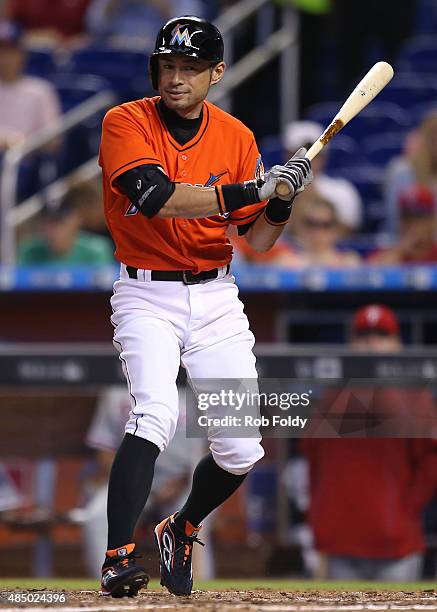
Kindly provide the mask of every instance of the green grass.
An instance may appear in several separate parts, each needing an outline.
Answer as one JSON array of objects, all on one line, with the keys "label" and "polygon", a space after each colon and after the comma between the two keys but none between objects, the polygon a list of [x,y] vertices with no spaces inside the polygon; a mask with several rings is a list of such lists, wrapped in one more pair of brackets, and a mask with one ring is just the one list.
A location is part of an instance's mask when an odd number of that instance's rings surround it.
[{"label": "green grass", "polygon": [[[402,591],[414,591],[435,588],[435,582],[391,583],[363,582],[334,582],[305,580],[261,579],[222,579],[210,581],[195,581],[195,588],[205,590],[223,590],[227,589],[244,590],[259,588],[267,588],[287,591],[320,589],[354,591],[372,591],[379,590]],[[90,590],[98,589],[98,581],[89,579],[35,578],[6,578],[0,580],[0,589],[15,588],[28,589],[32,588]],[[151,589],[159,588],[158,580],[152,580],[150,584]]]}]

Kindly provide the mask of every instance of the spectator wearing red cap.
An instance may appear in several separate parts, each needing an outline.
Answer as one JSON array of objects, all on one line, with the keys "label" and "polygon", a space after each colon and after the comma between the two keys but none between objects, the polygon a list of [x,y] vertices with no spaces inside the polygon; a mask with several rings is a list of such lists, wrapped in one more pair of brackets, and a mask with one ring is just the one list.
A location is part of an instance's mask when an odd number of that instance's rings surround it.
[{"label": "spectator wearing red cap", "polygon": [[[327,578],[336,579],[399,581],[412,581],[420,578],[425,544],[422,529],[422,511],[437,491],[437,442],[433,438],[344,438],[304,439],[301,446],[309,465],[310,493],[309,523],[313,531],[316,549],[325,555]],[[358,405],[364,410],[369,406],[379,415],[390,417],[395,413],[411,417],[412,412],[431,423],[437,421],[436,409],[431,395],[427,388],[365,387],[361,385],[356,388],[329,388],[323,395],[320,402],[321,410],[339,415],[351,411],[356,415]],[[355,350],[368,353],[396,352],[402,349],[399,324],[395,313],[385,305],[372,304],[359,309],[352,320],[350,346]]]},{"label": "spectator wearing red cap", "polygon": [[394,247],[376,252],[370,256],[369,262],[373,264],[388,265],[403,263],[428,263],[437,262],[437,245],[435,241],[436,229],[436,209],[435,198],[430,188],[420,185],[415,185],[399,193],[398,204],[400,219],[400,226],[398,244]]},{"label": "spectator wearing red cap", "polygon": [[383,305],[376,304],[372,304],[359,309],[356,313],[353,320],[352,327],[351,345],[358,350],[376,352],[396,352],[400,350],[402,346],[399,324],[395,313],[389,308]]}]

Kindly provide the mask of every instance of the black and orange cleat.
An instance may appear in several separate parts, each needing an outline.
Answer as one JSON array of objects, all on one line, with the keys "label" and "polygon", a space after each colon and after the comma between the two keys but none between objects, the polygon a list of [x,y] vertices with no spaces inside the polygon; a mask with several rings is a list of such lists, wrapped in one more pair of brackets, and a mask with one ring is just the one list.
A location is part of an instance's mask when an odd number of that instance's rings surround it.
[{"label": "black and orange cleat", "polygon": [[136,565],[136,561],[141,555],[134,552],[135,544],[132,543],[106,552],[106,557],[102,569],[101,589],[100,594],[104,596],[111,596],[115,598],[128,597],[132,597],[136,596],[139,590],[146,587],[149,581],[149,577],[143,567]]},{"label": "black and orange cleat", "polygon": [[192,590],[193,583],[192,564],[192,551],[194,542],[204,545],[197,537],[200,527],[195,527],[186,521],[184,531],[177,526],[174,521],[175,513],[157,525],[154,531],[160,555],[160,567],[161,585],[166,587],[171,594],[178,595],[190,595]]}]

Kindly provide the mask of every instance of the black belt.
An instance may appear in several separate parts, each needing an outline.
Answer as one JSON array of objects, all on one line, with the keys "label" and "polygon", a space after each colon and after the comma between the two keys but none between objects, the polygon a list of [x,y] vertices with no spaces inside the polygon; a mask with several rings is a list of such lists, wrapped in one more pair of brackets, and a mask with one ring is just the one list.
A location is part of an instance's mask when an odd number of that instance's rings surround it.
[{"label": "black belt", "polygon": [[[151,272],[151,280],[158,281],[177,281],[182,282],[187,285],[197,284],[206,281],[216,279],[219,273],[219,269],[217,268],[211,270],[205,271],[195,274],[191,271],[153,270]],[[131,266],[126,266],[126,270],[130,279],[138,279],[138,269]],[[231,266],[227,264],[226,274],[228,274]]]}]

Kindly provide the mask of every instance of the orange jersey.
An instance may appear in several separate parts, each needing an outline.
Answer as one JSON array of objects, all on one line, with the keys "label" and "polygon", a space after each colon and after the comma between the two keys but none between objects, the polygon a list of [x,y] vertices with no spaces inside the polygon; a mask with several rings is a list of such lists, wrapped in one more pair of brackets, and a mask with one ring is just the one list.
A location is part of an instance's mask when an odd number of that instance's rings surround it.
[{"label": "orange jersey", "polygon": [[232,256],[232,247],[226,235],[228,224],[243,225],[255,220],[265,206],[265,202],[249,205],[226,216],[215,215],[207,218],[161,218],[157,216],[150,219],[135,211],[128,199],[117,187],[115,180],[124,172],[144,164],[156,164],[161,166],[172,182],[214,187],[218,184],[231,184],[253,179],[261,165],[261,158],[252,132],[238,120],[209,102],[204,102],[202,122],[195,137],[183,145],[174,140],[165,124],[158,107],[159,96],[134,101],[112,108],[104,117],[99,162],[102,168],[105,216],[116,246],[115,256],[123,263],[140,269],[205,271],[228,264]]}]

